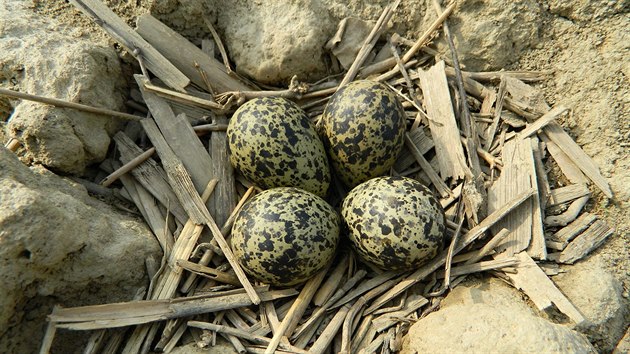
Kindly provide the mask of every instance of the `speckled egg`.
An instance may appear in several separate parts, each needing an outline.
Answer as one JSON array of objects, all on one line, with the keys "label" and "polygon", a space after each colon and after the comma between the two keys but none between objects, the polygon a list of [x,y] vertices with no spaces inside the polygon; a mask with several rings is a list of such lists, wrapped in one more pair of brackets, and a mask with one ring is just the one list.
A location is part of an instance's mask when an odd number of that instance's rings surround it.
[{"label": "speckled egg", "polygon": [[286,187],[265,190],[243,206],[236,219],[233,226],[231,241],[234,254],[245,271],[260,281],[279,286],[290,286],[303,282],[325,267],[334,257],[339,238],[339,217],[335,210],[321,198],[313,194],[297,188]]},{"label": "speckled egg", "polygon": [[230,120],[227,131],[231,164],[248,179],[264,189],[279,187],[297,187],[324,197],[330,184],[330,172],[324,146],[308,116],[294,103],[282,98],[269,97],[253,99],[245,103],[235,112]]},{"label": "speckled egg", "polygon": [[365,80],[361,80],[350,83],[338,90],[329,100],[322,117],[325,144],[335,171],[342,181],[349,187],[355,186],[371,178],[385,174],[393,165],[403,146],[405,126],[405,114],[401,104],[395,94],[386,86],[377,82]]},{"label": "speckled egg", "polygon": [[385,270],[411,270],[423,264],[434,257],[441,248],[445,231],[445,216],[442,207],[431,191],[418,181],[404,177],[379,177],[367,181],[354,188],[347,196],[342,205],[342,218],[349,230],[349,236],[353,247],[362,259]]}]

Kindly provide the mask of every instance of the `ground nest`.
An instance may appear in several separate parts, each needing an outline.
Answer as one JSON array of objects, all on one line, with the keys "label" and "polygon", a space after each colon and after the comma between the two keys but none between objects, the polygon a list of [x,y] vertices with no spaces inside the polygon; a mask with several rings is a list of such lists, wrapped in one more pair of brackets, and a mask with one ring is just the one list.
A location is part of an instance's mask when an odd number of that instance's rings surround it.
[{"label": "ground nest", "polygon": [[[595,164],[556,120],[572,111],[563,105],[548,106],[541,92],[529,83],[545,81],[550,71],[471,72],[460,69],[447,21],[455,6],[434,8],[439,16],[419,38],[405,38],[387,26],[397,14],[398,1],[385,7],[376,24],[354,19],[343,20],[327,46],[333,54],[330,64],[342,73],[312,84],[295,77],[283,88],[272,87],[240,76],[232,67],[219,35],[207,20],[214,39],[197,46],[149,14],[141,15],[134,30],[100,1],[70,1],[92,19],[139,62],[129,103],[130,114],[2,89],[1,94],[128,120],[127,128],[114,136],[115,146],[100,167],[108,176],[83,182],[91,192],[127,202],[143,217],[165,252],[161,264],[151,264],[150,284],[142,298],[127,302],[53,309],[41,349],[47,353],[54,343],[56,329],[92,332],[85,352],[170,351],[180,343],[194,341],[199,348],[212,346],[220,334],[240,353],[347,353],[400,352],[403,338],[413,323],[440,309],[440,301],[470,274],[484,272],[521,290],[541,312],[553,308],[576,327],[587,319],[547,276],[557,273],[559,264],[574,264],[604,243],[614,230],[603,220],[583,209],[594,192],[612,199],[612,191]],[[365,79],[380,82],[394,92],[402,104],[405,117],[404,146],[386,175],[410,177],[430,188],[446,213],[446,241],[435,257],[412,271],[384,270],[362,263],[349,247],[341,245],[333,261],[302,285],[280,288],[257,282],[243,271],[229,244],[232,226],[240,209],[262,189],[242,176],[230,163],[226,130],[231,116],[240,105],[254,98],[281,97],[295,102],[317,126],[331,96],[350,82]],[[331,186],[325,200],[337,209],[350,190],[333,173]],[[449,55],[441,56],[430,44],[439,35],[451,43]],[[13,139],[6,146],[16,151],[21,141]]]}]

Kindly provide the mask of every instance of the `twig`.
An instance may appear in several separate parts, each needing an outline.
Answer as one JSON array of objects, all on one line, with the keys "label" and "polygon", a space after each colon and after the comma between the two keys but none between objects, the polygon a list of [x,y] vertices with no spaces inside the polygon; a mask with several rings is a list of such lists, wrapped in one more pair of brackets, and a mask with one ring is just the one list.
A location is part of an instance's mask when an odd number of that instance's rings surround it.
[{"label": "twig", "polygon": [[[182,317],[252,305],[251,298],[241,289],[226,291],[218,294],[214,293],[210,296],[200,296],[174,299],[133,301],[124,303],[116,303],[104,305],[96,305],[62,309],[49,315],[49,320],[57,322],[57,328],[65,328],[77,330],[89,330],[127,326]],[[259,295],[265,302],[296,295],[296,290],[290,289],[269,291],[258,287]]]},{"label": "twig", "polygon": [[[498,269],[502,269],[508,273],[508,269],[518,264],[518,260],[514,257],[510,257],[508,258],[503,258],[486,261],[453,267],[452,275],[457,276],[466,275],[468,274]],[[441,271],[436,274],[437,278],[442,278],[446,275]]]},{"label": "twig", "polygon": [[[396,61],[399,70],[405,80],[409,94],[414,103],[418,108],[422,106],[415,95],[415,91],[413,87],[413,84],[398,53],[398,49],[390,38],[389,43],[391,51]],[[420,108],[419,111],[423,111]],[[415,127],[417,128],[417,124]]]},{"label": "twig", "polygon": [[208,217],[205,224],[210,228],[210,230],[214,238],[217,242],[238,278],[241,284],[245,289],[251,300],[254,305],[258,305],[261,301],[260,297],[256,292],[237,260],[219,228],[213,218],[208,212]]},{"label": "twig", "polygon": [[290,337],[297,326],[298,322],[306,310],[309,304],[327,273],[329,266],[328,266],[308,281],[291,307],[288,313],[281,322],[280,326],[274,334],[272,339],[267,348],[266,353],[268,354],[272,354],[278,346],[283,336]]},{"label": "twig", "polygon": [[465,219],[463,213],[463,203],[460,203],[459,210],[458,214],[460,219],[458,226],[452,239],[452,241],[449,247],[445,263],[445,271],[444,290],[448,289],[450,285],[451,268],[452,260],[455,250],[455,245],[458,243],[461,232],[463,225]]},{"label": "twig", "polygon": [[[250,187],[238,203],[226,222],[223,226],[221,230],[222,234],[227,236],[235,219],[237,214],[245,203],[254,192],[254,187]],[[193,284],[196,278],[197,274],[191,274],[186,280],[181,288],[182,293],[187,293],[190,291]],[[214,253],[211,249],[207,249],[201,258],[198,263],[199,264],[204,266],[209,264],[211,260],[214,255]],[[217,247],[218,245],[217,241],[213,239],[210,244]]]},{"label": "twig", "polygon": [[[46,354],[50,353],[55,335],[57,327],[55,321],[49,320],[45,334],[40,349],[39,354]],[[61,309],[61,306],[55,305],[52,311],[52,315],[56,314],[57,310]]]},{"label": "twig", "polygon": [[370,315],[364,316],[361,323],[355,332],[354,336],[351,340],[350,352],[353,353],[357,352],[358,346],[365,336],[372,325],[372,322],[375,316],[371,314]]},{"label": "twig", "polygon": [[366,302],[365,298],[359,298],[352,306],[348,312],[344,320],[342,328],[342,340],[341,349],[338,354],[350,354],[351,342],[351,338],[352,330],[354,319],[362,308],[365,306]]},{"label": "twig", "polygon": [[505,78],[502,78],[500,83],[496,100],[495,113],[491,124],[487,131],[485,144],[484,146],[485,150],[489,150],[493,143],[495,134],[501,119],[501,115],[505,98],[506,93],[507,81]]},{"label": "twig", "polygon": [[[340,299],[336,295],[329,300],[332,305],[329,307],[336,308],[346,303],[351,301],[356,298],[384,284],[388,284],[393,281],[396,281],[391,279],[401,274],[398,272],[389,271],[380,274],[374,277],[359,284],[356,288],[352,287],[353,289],[346,294],[341,294],[342,298]],[[363,272],[365,275],[365,271],[360,270],[357,273]]]},{"label": "twig", "polygon": [[[272,339],[265,337],[251,334],[251,333],[232,327],[205,322],[195,321],[188,321],[188,326],[193,327],[210,330],[232,335],[258,344],[268,344]],[[297,353],[306,353],[306,351],[296,347],[282,343],[280,343],[278,347]]]},{"label": "twig", "polygon": [[[482,148],[481,146],[477,146],[477,154],[481,157],[487,162],[488,162],[490,169],[496,168],[502,171],[503,163],[501,160]],[[460,138],[463,144],[466,145],[468,139],[462,136],[460,136]]]},{"label": "twig", "polygon": [[204,133],[207,132],[226,131],[228,126],[227,124],[213,123],[209,124],[204,124],[198,125],[193,127],[193,130],[199,135]]},{"label": "twig", "polygon": [[338,311],[322,333],[311,347],[309,350],[309,353],[316,354],[323,354],[330,344],[335,336],[342,325],[346,316],[350,309],[350,305],[346,304],[340,309]]},{"label": "twig", "polygon": [[[433,32],[435,32],[452,12],[456,4],[452,4],[431,24],[427,30],[402,57],[402,62],[405,63],[411,59],[417,52],[421,48],[427,44],[429,39],[433,37]],[[360,78],[365,78],[372,74],[379,73],[395,65],[395,58],[390,58],[363,68],[360,73]]]},{"label": "twig", "polygon": [[[482,82],[487,81],[499,81],[504,76],[514,78],[524,82],[535,82],[544,80],[548,77],[553,74],[553,71],[505,71],[476,72],[461,71],[464,78]],[[455,76],[455,69],[451,67],[446,68],[447,75],[451,76]]]},{"label": "twig", "polygon": [[205,277],[219,282],[233,285],[237,286],[241,285],[239,281],[236,277],[231,274],[214,269],[181,259],[176,261],[176,265],[181,267],[191,272]]},{"label": "twig", "polygon": [[200,76],[206,87],[206,88],[210,94],[214,96],[216,93],[211,84],[208,78],[208,75],[198,62],[194,62],[193,65],[198,71]]},{"label": "twig", "polygon": [[477,262],[492,252],[496,246],[500,244],[509,234],[509,230],[504,228],[503,228],[489,241],[479,250],[478,250],[474,256],[467,260],[464,264],[469,265]]},{"label": "twig", "polygon": [[317,306],[322,306],[333,294],[337,288],[341,285],[340,282],[343,276],[349,265],[349,255],[345,254],[340,260],[338,264],[330,274],[326,280],[318,290],[313,299],[313,304]]},{"label": "twig", "polygon": [[155,147],[151,147],[151,148],[147,150],[122,166],[103,179],[100,183],[103,187],[107,187],[115,181],[121,176],[132,170],[139,165],[145,161],[155,153],[156,149]]},{"label": "twig", "polygon": [[565,106],[560,105],[553,108],[535,121],[530,124],[518,134],[518,139],[523,139],[528,137],[544,127],[548,124],[552,122],[556,118],[568,110]]},{"label": "twig", "polygon": [[[320,307],[315,310],[309,319],[305,322],[298,328],[296,330],[291,339],[295,340],[305,332],[315,323],[324,315],[329,308],[334,308],[337,301],[345,295],[349,290],[355,286],[357,282],[363,278],[367,273],[365,270],[358,270],[352,278],[348,279],[348,280],[341,288],[337,290],[333,296],[329,299]],[[344,304],[342,302],[339,306]],[[349,301],[353,299],[349,299]]]},{"label": "twig", "polygon": [[[372,79],[373,81],[382,82],[388,80],[397,75],[400,71],[396,65],[395,67],[394,67],[390,70]],[[420,62],[416,59],[413,59],[403,64],[404,68],[407,69],[417,66]],[[394,80],[391,84],[395,84],[399,81],[398,80]]]},{"label": "twig", "polygon": [[405,133],[405,144],[410,151],[413,155],[420,166],[427,175],[442,197],[450,196],[451,191],[448,187],[442,180],[437,173],[430,164],[424,157],[411,138],[409,133]]},{"label": "twig", "polygon": [[586,195],[577,199],[572,202],[567,210],[563,213],[559,215],[555,215],[547,216],[544,221],[544,224],[548,226],[564,226],[575,220],[579,215],[582,209],[588,201],[590,196]]},{"label": "twig", "polygon": [[387,25],[392,16],[394,11],[400,2],[400,0],[396,0],[391,5],[386,6],[370,33],[365,40],[350,68],[339,85],[339,88],[343,87],[354,79],[363,63],[364,63],[374,46]]},{"label": "twig", "polygon": [[227,107],[212,101],[187,94],[171,90],[150,84],[146,83],[144,86],[145,89],[167,99],[178,102],[216,111],[219,113],[224,113]]},{"label": "twig", "polygon": [[231,68],[226,50],[219,35],[209,19],[206,15],[202,16],[205,23],[210,31],[215,42],[219,50],[224,64],[227,72],[229,74],[233,71]]},{"label": "twig", "polygon": [[107,109],[90,106],[67,101],[59,99],[29,94],[15,91],[3,88],[0,88],[0,96],[4,96],[32,101],[64,108],[69,108],[96,114],[110,116],[135,121],[140,121],[143,117]]},{"label": "twig", "polygon": [[10,138],[5,145],[6,148],[10,151],[14,152],[21,146],[21,142],[18,140],[14,138]]},{"label": "twig", "polygon": [[377,338],[372,341],[369,345],[359,351],[359,354],[364,354],[375,353],[378,348],[383,344],[385,337],[388,333],[381,333]]},{"label": "twig", "polygon": [[[443,25],[443,28],[451,53],[456,76],[457,85],[460,99],[460,120],[464,135],[467,137],[467,153],[469,162],[469,166],[473,172],[475,185],[478,185],[478,179],[481,174],[481,169],[478,156],[477,157],[476,148],[478,144],[477,139],[477,135],[475,127],[472,123],[467,101],[467,95],[464,86],[461,71],[457,54],[449,28],[445,18]],[[439,15],[442,11],[442,10],[438,0],[433,0],[434,6]],[[476,216],[476,210],[472,211]],[[479,188],[481,193],[483,188]]]}]

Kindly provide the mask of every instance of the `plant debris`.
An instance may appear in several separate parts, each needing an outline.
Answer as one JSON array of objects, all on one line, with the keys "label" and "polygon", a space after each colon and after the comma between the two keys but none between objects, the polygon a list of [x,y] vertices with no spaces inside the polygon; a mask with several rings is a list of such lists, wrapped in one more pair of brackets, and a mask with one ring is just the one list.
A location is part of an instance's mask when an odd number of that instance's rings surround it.
[{"label": "plant debris", "polygon": [[[120,131],[115,137],[117,153],[100,166],[110,174],[100,184],[120,189],[120,194],[135,204],[164,250],[164,256],[142,298],[128,302],[52,310],[41,353],[49,353],[56,329],[95,330],[85,352],[112,352],[124,348],[124,353],[170,350],[187,334],[203,347],[213,344],[217,333],[226,337],[238,352],[267,353],[300,352],[325,353],[333,344],[342,354],[396,350],[410,323],[436,308],[432,299],[438,299],[472,273],[490,271],[524,292],[541,311],[555,306],[577,325],[586,320],[553,283],[536,260],[573,264],[599,246],[614,232],[605,222],[581,210],[591,196],[590,181],[610,199],[612,191],[593,162],[555,120],[568,111],[567,107],[547,107],[535,88],[526,83],[545,79],[545,72],[508,72],[479,73],[460,71],[456,56],[440,59],[429,45],[441,27],[448,33],[446,19],[454,10],[454,4],[443,10],[435,3],[440,16],[418,40],[412,42],[396,34],[383,38],[398,2],[388,5],[365,39],[347,31],[367,31],[360,26],[342,26],[337,42],[344,40],[343,66],[349,69],[339,81],[333,78],[312,86],[294,79],[288,88],[259,90],[254,83],[242,81],[229,67],[229,61],[216,32],[212,29],[223,58],[223,63],[149,15],[142,16],[135,31],[98,0],[70,0],[137,58],[143,74],[135,76],[139,91],[130,107],[136,107],[139,115],[108,111],[36,96],[0,91],[0,94],[132,120],[138,120],[153,146],[137,146],[138,136]],[[404,149],[390,173],[418,179],[438,193],[449,220],[447,233],[453,241],[432,260],[413,272],[382,272],[359,263],[351,252],[342,250],[333,264],[298,288],[278,289],[251,283],[235,259],[228,242],[236,213],[258,189],[233,171],[228,159],[225,130],[228,115],[251,97],[278,96],[293,99],[317,122],[331,94],[354,79],[366,78],[387,84],[402,100],[408,122]],[[556,163],[571,184],[551,189],[544,167]],[[338,184],[334,200],[341,201],[347,191]],[[357,53],[349,63],[348,52]]]}]

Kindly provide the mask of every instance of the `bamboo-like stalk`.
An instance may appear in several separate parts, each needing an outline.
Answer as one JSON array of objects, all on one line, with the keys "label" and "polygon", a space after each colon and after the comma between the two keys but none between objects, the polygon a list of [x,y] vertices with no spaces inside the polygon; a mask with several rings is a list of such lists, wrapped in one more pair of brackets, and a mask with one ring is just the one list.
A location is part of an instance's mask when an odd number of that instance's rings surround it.
[{"label": "bamboo-like stalk", "polygon": [[22,99],[55,106],[63,108],[68,108],[91,113],[134,121],[139,121],[145,117],[142,117],[122,112],[101,108],[91,106],[72,102],[59,99],[24,93],[3,88],[0,88],[0,95],[3,96]]}]

